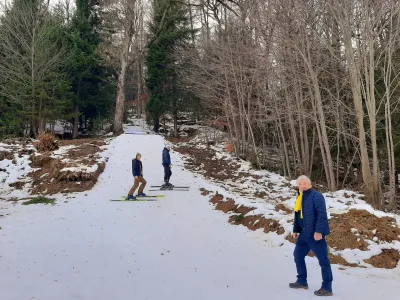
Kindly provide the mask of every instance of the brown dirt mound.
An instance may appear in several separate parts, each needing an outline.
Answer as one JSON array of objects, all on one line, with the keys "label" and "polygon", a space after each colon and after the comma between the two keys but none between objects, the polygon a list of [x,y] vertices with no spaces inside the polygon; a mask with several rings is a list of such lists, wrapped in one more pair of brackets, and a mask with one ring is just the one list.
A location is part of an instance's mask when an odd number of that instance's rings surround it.
[{"label": "brown dirt mound", "polygon": [[[330,221],[330,225],[332,232],[327,238],[328,244],[332,247],[338,250],[343,250],[347,248],[354,249],[358,248],[362,250],[367,250],[368,245],[365,241],[365,239],[372,240],[376,236],[380,241],[391,242],[395,240],[399,240],[400,230],[396,225],[395,219],[387,217],[379,218],[371,214],[364,210],[350,210],[348,213],[336,215],[332,215],[332,219]],[[353,234],[352,229],[353,228],[357,229],[357,232]],[[372,231],[376,230],[375,235]]]},{"label": "brown dirt mound", "polygon": [[222,211],[226,213],[228,212],[232,212],[245,215],[246,214],[251,211],[255,209],[255,208],[242,205],[237,205],[233,199],[229,198],[228,197],[226,201],[224,201],[224,196],[219,194],[217,194],[210,198],[209,202],[216,204],[216,209]]},{"label": "brown dirt mound", "polygon": [[231,212],[236,214],[229,217],[229,222],[236,225],[243,225],[252,230],[257,230],[264,227],[264,233],[272,232],[276,232],[279,234],[283,234],[285,231],[283,227],[279,224],[277,220],[270,219],[266,219],[264,216],[260,215],[245,216],[246,214],[255,209],[256,208],[249,207],[242,205],[237,205],[233,199],[229,198],[225,201],[222,195],[214,195],[210,200],[211,203],[216,204],[216,209],[222,211],[226,213]]},{"label": "brown dirt mound", "polygon": [[18,181],[16,182],[10,183],[9,186],[14,188],[18,190],[22,190],[25,184],[26,183],[22,181]]},{"label": "brown dirt mound", "polygon": [[79,159],[85,157],[89,159],[93,159],[95,162],[95,158],[98,153],[102,151],[101,150],[97,145],[85,143],[83,144],[82,144],[77,148],[70,149],[67,153],[67,157],[74,160]]},{"label": "brown dirt mound", "polygon": [[[31,193],[35,194],[50,195],[62,192],[81,192],[91,189],[97,181],[98,176],[102,173],[105,167],[105,163],[97,163],[98,153],[103,150],[99,147],[106,144],[103,139],[80,139],[69,141],[62,141],[61,145],[74,145],[78,147],[71,149],[66,153],[57,159],[51,157],[49,153],[41,155],[31,155],[31,166],[40,169],[28,174],[33,180]],[[78,165],[83,165],[89,167],[97,164],[98,166],[95,172],[86,172],[81,170],[71,171],[60,171],[64,168]],[[61,160],[67,158],[72,162],[65,163]]]},{"label": "brown dirt mound", "polygon": [[229,199],[226,201],[219,201],[216,205],[216,209],[219,210],[224,211],[222,212],[226,213],[230,211],[234,211],[237,207],[235,204],[235,201],[233,199]]},{"label": "brown dirt mound", "polygon": [[210,191],[209,191],[203,188],[200,188],[201,194],[202,196],[206,196],[210,194],[212,192]]},{"label": "brown dirt mound", "polygon": [[277,232],[278,234],[282,234],[285,232],[282,226],[281,227],[277,220],[271,219],[267,219],[262,215],[243,216],[243,214],[239,215],[234,215],[230,216],[229,221],[231,223],[237,225],[243,225],[247,227],[249,229],[254,231],[263,228],[265,233],[273,232]]},{"label": "brown dirt mound", "polygon": [[283,211],[287,213],[287,214],[291,214],[294,212],[289,208],[284,205],[285,204],[280,203],[275,206],[275,211],[280,212],[278,211]]},{"label": "brown dirt mound", "polygon": [[171,137],[166,137],[166,140],[172,143],[184,143],[189,142],[195,137],[191,136],[193,137],[177,137],[179,138]]},{"label": "brown dirt mound", "polygon": [[240,165],[229,160],[217,159],[215,155],[215,151],[208,149],[200,149],[192,147],[186,146],[175,147],[176,151],[182,154],[191,156],[185,164],[188,169],[194,171],[194,172],[198,171],[198,168],[202,168],[204,172],[205,177],[215,179],[220,181],[224,181],[230,179],[234,180],[239,178],[238,174],[234,173],[240,168]]},{"label": "brown dirt mound", "polygon": [[91,173],[79,172],[61,172],[61,169],[65,167],[66,164],[61,162],[60,160],[51,158],[50,162],[44,165],[41,169],[30,174],[33,179],[33,188],[31,191],[32,194],[50,195],[62,192],[66,193],[87,191],[91,189],[95,184],[99,175],[104,171],[105,163],[99,163],[96,171]]},{"label": "brown dirt mound", "polygon": [[211,203],[216,204],[220,201],[222,201],[224,199],[223,195],[217,194],[213,196],[210,200]]},{"label": "brown dirt mound", "polygon": [[32,160],[31,167],[36,168],[40,168],[49,163],[52,159],[49,154],[45,155],[32,155],[30,158],[31,162]]},{"label": "brown dirt mound", "polygon": [[394,249],[383,249],[382,253],[378,255],[372,257],[372,258],[364,260],[367,263],[377,268],[393,269],[396,268],[400,259],[400,252]]},{"label": "brown dirt mound", "polygon": [[256,208],[249,207],[242,205],[237,205],[235,211],[237,213],[244,214],[244,215],[251,211],[255,209]]},{"label": "brown dirt mound", "polygon": [[0,161],[5,160],[3,159],[12,160],[14,158],[14,154],[12,152],[4,151],[0,151]]}]

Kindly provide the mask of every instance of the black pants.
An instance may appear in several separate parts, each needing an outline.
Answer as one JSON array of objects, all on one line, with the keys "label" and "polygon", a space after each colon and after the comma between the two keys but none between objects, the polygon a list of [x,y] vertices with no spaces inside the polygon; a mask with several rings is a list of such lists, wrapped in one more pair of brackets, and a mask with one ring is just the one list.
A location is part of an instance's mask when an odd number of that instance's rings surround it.
[{"label": "black pants", "polygon": [[169,182],[170,178],[172,174],[171,167],[170,169],[169,165],[163,165],[164,167],[164,182]]}]

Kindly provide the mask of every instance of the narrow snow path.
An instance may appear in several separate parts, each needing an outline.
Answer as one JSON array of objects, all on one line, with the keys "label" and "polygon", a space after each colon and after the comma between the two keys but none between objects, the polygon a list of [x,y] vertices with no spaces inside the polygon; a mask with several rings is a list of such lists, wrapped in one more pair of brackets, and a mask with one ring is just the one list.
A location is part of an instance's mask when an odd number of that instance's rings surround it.
[{"label": "narrow snow path", "polygon": [[[265,234],[260,232],[249,232],[244,226],[232,226],[227,221],[228,216],[212,210],[207,197],[201,196],[198,189],[202,186],[207,187],[207,183],[180,167],[181,160],[173,153],[174,168],[171,181],[176,185],[191,185],[190,192],[166,191],[166,197],[153,202],[111,202],[108,200],[126,195],[132,183],[131,168],[131,159],[138,152],[142,153],[145,177],[149,184],[158,185],[162,182],[163,170],[161,164],[162,138],[155,135],[131,135],[125,134],[115,139],[109,147],[110,157],[105,171],[92,191],[80,194],[74,199],[59,198],[56,206],[35,205],[14,207],[12,215],[1,219],[0,242],[0,300],[70,300],[74,299],[97,300],[176,300],[271,299],[275,300],[298,299],[314,299],[313,290],[320,287],[320,272],[316,259],[308,259],[310,291],[295,291],[288,288],[288,283],[295,280],[295,267],[292,257],[293,246],[273,247],[265,241]],[[393,300],[398,298],[400,270],[352,269],[341,271],[334,265],[334,299],[378,299]],[[135,131],[139,128],[129,128]]]}]

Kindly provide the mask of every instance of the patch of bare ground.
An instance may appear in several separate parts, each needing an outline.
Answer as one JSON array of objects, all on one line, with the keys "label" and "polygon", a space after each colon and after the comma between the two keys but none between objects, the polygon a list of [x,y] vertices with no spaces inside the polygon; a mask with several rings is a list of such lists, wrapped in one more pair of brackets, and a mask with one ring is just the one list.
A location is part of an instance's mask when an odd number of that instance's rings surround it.
[{"label": "patch of bare ground", "polygon": [[22,190],[25,184],[25,182],[23,181],[15,181],[17,182],[10,183],[9,186],[14,188],[18,190]]},{"label": "patch of bare ground", "polygon": [[[65,153],[56,158],[51,157],[51,152],[46,152],[39,156],[35,155],[31,155],[31,166],[39,169],[28,174],[33,180],[31,193],[35,194],[50,195],[60,193],[65,193],[80,192],[90,190],[95,184],[99,176],[104,170],[105,166],[104,162],[98,163],[99,153],[103,151],[100,147],[107,144],[101,139],[80,139],[71,141],[65,140],[59,142],[61,146],[75,145],[76,146]],[[87,170],[92,168],[93,171]],[[96,164],[98,166],[93,168]]]},{"label": "patch of bare ground", "polygon": [[2,150],[4,151],[0,151],[0,161],[5,160],[3,159],[12,160],[14,158],[14,154],[12,152],[6,151]]},{"label": "patch of bare ground", "polygon": [[179,146],[174,148],[174,150],[184,155],[188,155],[190,157],[185,164],[186,168],[195,172],[200,168],[201,168],[206,178],[210,178],[221,181],[224,181],[229,179],[234,180],[239,178],[237,172],[240,167],[240,165],[232,161],[217,158],[214,150],[210,149],[200,149],[192,147],[186,146]]},{"label": "patch of bare ground", "polygon": [[166,140],[172,143],[186,143],[191,141],[194,137],[195,136],[191,136],[189,137],[177,137],[179,138],[173,137],[165,137]]},{"label": "patch of bare ground", "polygon": [[284,228],[280,225],[278,221],[273,219],[267,219],[261,215],[254,215],[246,216],[249,212],[255,209],[255,208],[242,205],[237,205],[233,199],[229,198],[228,197],[225,201],[222,195],[217,194],[210,198],[210,202],[216,205],[214,209],[220,210],[226,213],[230,212],[235,213],[229,217],[229,223],[236,225],[242,225],[247,227],[248,229],[253,230],[263,229],[265,233],[272,232],[277,232],[278,234],[282,234],[285,232]]},{"label": "patch of bare ground", "polygon": [[374,256],[369,259],[363,260],[367,263],[377,268],[393,269],[396,268],[399,262],[400,258],[400,254],[398,250],[392,249],[383,249],[381,254]]},{"label": "patch of bare ground", "polygon": [[327,238],[328,244],[332,247],[338,250],[351,249],[355,249],[368,250],[368,245],[365,241],[365,239],[372,240],[376,237],[379,241],[390,242],[397,240],[400,240],[400,229],[396,224],[396,220],[389,217],[385,217],[379,218],[364,210],[357,210],[353,209],[344,214],[331,215],[333,216],[330,220],[331,233]]},{"label": "patch of bare ground", "polygon": [[288,214],[294,213],[293,212],[293,210],[292,210],[283,204],[281,203],[277,204],[275,207],[275,211],[280,212],[278,211],[282,211]]},{"label": "patch of bare ground", "polygon": [[268,194],[265,192],[255,192],[254,195],[256,198],[264,199]]},{"label": "patch of bare ground", "polygon": [[204,188],[200,188],[200,191],[202,196],[206,196],[210,194],[212,192],[210,191],[209,191]]}]

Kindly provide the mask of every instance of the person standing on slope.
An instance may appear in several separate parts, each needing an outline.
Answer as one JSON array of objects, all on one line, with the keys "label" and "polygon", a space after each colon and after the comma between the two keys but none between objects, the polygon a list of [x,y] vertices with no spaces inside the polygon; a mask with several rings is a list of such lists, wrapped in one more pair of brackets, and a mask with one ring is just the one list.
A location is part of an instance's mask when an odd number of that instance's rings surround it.
[{"label": "person standing on slope", "polygon": [[320,289],[313,293],[317,296],[332,296],[332,284],[333,278],[330,261],[328,255],[328,248],[325,236],[330,235],[330,230],[327,215],[325,200],[322,194],[312,188],[310,179],[306,176],[302,175],[297,180],[300,193],[295,204],[295,215],[293,231],[293,237],[297,239],[294,254],[294,258],[297,270],[297,281],[289,284],[289,288],[300,289],[308,289],[307,276],[307,270],[305,262],[305,258],[312,249],[319,262],[321,269],[322,277],[323,281]]},{"label": "person standing on slope", "polygon": [[[128,194],[127,200],[134,200],[137,198],[133,195],[137,188],[139,187],[138,193],[137,196],[146,196],[143,192],[145,187],[147,183],[143,176],[143,166],[141,160],[141,154],[137,152],[135,159],[132,160],[132,173],[134,177],[134,184],[130,190]],[[139,186],[140,183],[140,188]]]},{"label": "person standing on slope", "polygon": [[167,143],[164,148],[162,154],[162,164],[164,168],[164,183],[163,187],[173,187],[173,186],[169,181],[172,174],[171,167],[172,167],[171,163],[170,152],[171,145]]}]

